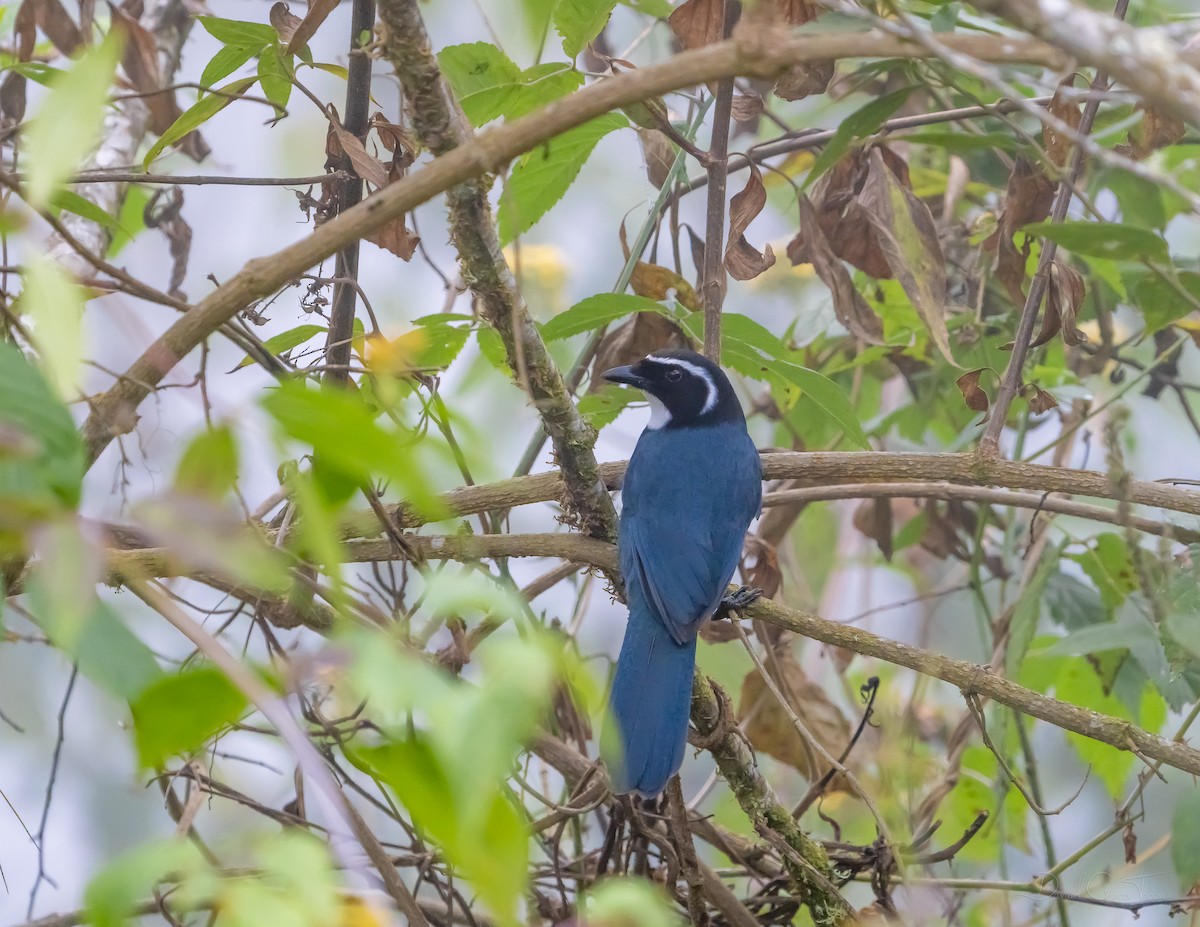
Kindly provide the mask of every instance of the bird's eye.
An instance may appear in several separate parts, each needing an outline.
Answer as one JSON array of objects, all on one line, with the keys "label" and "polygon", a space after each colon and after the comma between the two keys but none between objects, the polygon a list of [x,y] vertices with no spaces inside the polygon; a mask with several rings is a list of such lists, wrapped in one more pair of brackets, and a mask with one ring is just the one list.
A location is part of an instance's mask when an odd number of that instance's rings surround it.
[{"label": "bird's eye", "polygon": [[677,368],[670,368],[665,375],[668,381],[673,383],[678,382],[682,379],[682,371]]}]

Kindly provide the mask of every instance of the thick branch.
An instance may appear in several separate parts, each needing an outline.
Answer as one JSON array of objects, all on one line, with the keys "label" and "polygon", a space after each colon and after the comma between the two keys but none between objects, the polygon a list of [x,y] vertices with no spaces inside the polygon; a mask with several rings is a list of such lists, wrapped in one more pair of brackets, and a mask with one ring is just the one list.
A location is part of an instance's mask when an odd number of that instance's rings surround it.
[{"label": "thick branch", "polygon": [[[582,418],[523,300],[500,247],[488,197],[488,182],[477,176],[452,188],[447,194],[451,238],[458,252],[463,278],[473,292],[479,313],[499,334],[506,348],[508,363],[536,409],[551,440],[563,477],[563,503],[570,520],[587,536],[610,540],[616,537],[616,513],[600,478],[594,452],[595,430]],[[416,0],[381,0],[380,15],[386,27],[384,49],[401,82],[412,123],[422,142],[441,159],[472,143],[473,132],[438,67]]]},{"label": "thick branch", "polygon": [[[109,391],[96,398],[83,429],[90,462],[95,460],[116,436],[132,430],[136,409],[169,371],[228,319],[342,248],[348,242],[403,216],[415,207],[469,179],[491,171],[550,138],[613,109],[708,80],[737,75],[773,78],[799,63],[815,60],[886,56],[928,57],[931,52],[908,40],[878,33],[804,36],[745,36],[680,54],[667,61],[607,78],[512,122],[492,128],[328,222],[302,240],[274,254],[254,259],[169,328],[128,370]],[[1055,48],[1040,42],[977,36],[947,36],[942,43],[984,60],[1062,66],[1066,59]]]}]

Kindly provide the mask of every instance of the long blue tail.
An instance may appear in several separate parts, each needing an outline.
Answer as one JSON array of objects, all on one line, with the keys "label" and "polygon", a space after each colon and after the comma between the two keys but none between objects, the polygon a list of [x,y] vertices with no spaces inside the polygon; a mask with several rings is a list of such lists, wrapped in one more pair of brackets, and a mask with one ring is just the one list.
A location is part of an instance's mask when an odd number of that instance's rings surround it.
[{"label": "long blue tail", "polygon": [[681,766],[685,750],[696,649],[695,639],[683,645],[676,643],[661,622],[631,601],[631,613],[619,656],[610,698],[610,708],[618,730],[621,755],[608,763],[615,793],[633,792],[648,798],[657,796]]}]

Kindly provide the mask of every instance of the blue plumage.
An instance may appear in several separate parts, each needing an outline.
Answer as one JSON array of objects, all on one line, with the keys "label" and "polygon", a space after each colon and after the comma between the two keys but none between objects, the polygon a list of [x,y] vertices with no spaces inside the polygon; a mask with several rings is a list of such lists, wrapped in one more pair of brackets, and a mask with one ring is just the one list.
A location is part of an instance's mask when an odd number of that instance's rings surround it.
[{"label": "blue plumage", "polygon": [[720,368],[691,351],[655,353],[635,366],[607,371],[606,378],[646,390],[654,410],[650,426],[643,432],[630,461],[623,486],[619,549],[630,614],[609,700],[621,750],[608,761],[615,791],[651,797],[659,794],[683,762],[697,636],[700,626],[714,614],[736,569],[746,530],[761,506],[761,465],[732,388]]}]

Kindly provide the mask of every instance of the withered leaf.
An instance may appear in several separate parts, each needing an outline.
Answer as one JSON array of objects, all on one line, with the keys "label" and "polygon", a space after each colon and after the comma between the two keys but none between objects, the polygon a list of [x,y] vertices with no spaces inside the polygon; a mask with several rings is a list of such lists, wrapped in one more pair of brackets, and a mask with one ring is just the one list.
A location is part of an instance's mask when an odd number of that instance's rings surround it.
[{"label": "withered leaf", "polygon": [[337,7],[339,0],[309,0],[307,12],[301,21],[296,27],[285,49],[285,54],[294,54],[308,42],[331,12]]},{"label": "withered leaf", "polygon": [[1086,288],[1082,275],[1068,264],[1057,260],[1051,263],[1047,298],[1048,310],[1059,317],[1061,330],[1064,343],[1073,346],[1087,341],[1087,337],[1076,328],[1076,318],[1085,298]]},{"label": "withered leaf", "polygon": [[703,274],[705,247],[705,241],[692,229],[690,225],[685,225],[689,238],[689,245],[695,271],[698,277]]},{"label": "withered leaf", "polygon": [[1029,400],[1030,408],[1035,414],[1039,414],[1047,412],[1057,408],[1058,402],[1050,393],[1035,385],[1033,387],[1033,395]]},{"label": "withered leaf", "polygon": [[819,10],[818,6],[809,0],[775,0],[774,6],[777,16],[789,25],[795,26],[802,25],[813,20],[817,17]]},{"label": "withered leaf", "polygon": [[794,66],[776,81],[773,90],[776,96],[787,101],[795,101],[826,92],[832,80],[836,69],[836,62],[832,60],[818,60]]},{"label": "withered leaf", "polygon": [[766,193],[760,170],[752,160],[749,164],[750,175],[745,187],[731,198],[729,205],[729,230],[724,262],[726,269],[734,279],[743,281],[752,279],[775,264],[775,256],[770,244],[766,244],[761,252],[748,243],[744,235],[745,230],[766,205]]},{"label": "withered leaf", "polygon": [[[18,125],[24,118],[26,108],[27,80],[25,76],[14,70],[6,74],[0,86],[0,119],[5,126]],[[34,0],[23,0],[16,13],[13,28],[13,47],[19,61],[28,61],[32,56],[36,43],[37,22]]]},{"label": "withered leaf", "polygon": [[[697,293],[689,282],[669,268],[639,260],[635,265],[630,281],[630,286],[635,294],[659,301],[667,299],[673,291],[679,304],[692,311],[701,311],[701,304]],[[627,261],[630,255],[624,225],[619,227],[619,238],[623,255]]]},{"label": "withered leaf", "polygon": [[291,13],[290,9],[287,4],[280,0],[272,5],[269,12],[269,20],[279,37],[280,42],[286,45],[290,43],[302,22],[301,18]]},{"label": "withered leaf", "polygon": [[886,260],[922,320],[943,357],[957,367],[951,353],[945,316],[946,290],[945,263],[934,220],[926,204],[888,167],[879,149],[872,149],[868,155],[869,168],[859,201],[874,228]]},{"label": "withered leaf", "polygon": [[597,350],[591,373],[589,391],[594,391],[606,385],[599,374],[612,367],[635,363],[654,351],[691,347],[688,337],[673,321],[653,312],[640,312],[607,334],[601,342]]},{"label": "withered leaf", "polygon": [[1137,109],[1142,112],[1142,120],[1128,132],[1127,154],[1135,160],[1142,160],[1155,151],[1176,143],[1182,139],[1186,133],[1186,127],[1184,123],[1157,107],[1139,103]]},{"label": "withered leaf", "polygon": [[[1073,88],[1075,78],[1073,74],[1057,86],[1054,95],[1046,107],[1048,113],[1062,121],[1072,130],[1077,130],[1081,120],[1081,112],[1078,103],[1067,98],[1065,92]],[[1074,147],[1072,136],[1061,132],[1049,124],[1044,124],[1042,129],[1043,143],[1050,159],[1061,168],[1066,165]]]},{"label": "withered leaf", "polygon": [[638,128],[637,132],[644,156],[648,179],[655,188],[661,189],[668,177],[675,160],[675,147],[665,135],[655,129]]},{"label": "withered leaf", "polygon": [[763,98],[758,93],[751,91],[746,93],[735,93],[732,99],[731,116],[737,122],[748,122],[757,118],[764,112]]},{"label": "withered leaf", "polygon": [[[737,714],[753,747],[795,768],[810,782],[822,776],[828,768],[828,762],[803,739],[788,713],[779,703],[756,668],[751,670],[743,680]],[[777,664],[780,676],[775,681],[793,711],[828,754],[838,758],[848,746],[851,733],[850,724],[820,686],[811,681],[788,650],[776,651],[776,659],[767,663],[768,668]],[[829,787],[831,791],[849,791],[844,778],[839,775],[832,780]],[[852,754],[846,765],[856,765]]]},{"label": "withered leaf", "polygon": [[58,0],[36,0],[35,4],[37,25],[56,48],[65,55],[72,56],[85,42],[83,34]]},{"label": "withered leaf", "polygon": [[777,548],[767,540],[755,533],[746,537],[745,549],[741,566],[747,585],[761,590],[764,598],[770,599],[775,597],[782,585],[782,577]]},{"label": "withered leaf", "polygon": [[866,537],[874,541],[886,560],[890,562],[894,552],[894,522],[892,500],[885,497],[863,500],[854,512],[853,523],[856,529]]},{"label": "withered leaf", "polygon": [[989,398],[980,385],[980,377],[986,367],[969,371],[956,379],[956,385],[960,391],[967,407],[973,411],[986,413],[989,408]]},{"label": "withered leaf", "polygon": [[788,247],[788,254],[794,264],[811,263],[817,275],[830,290],[835,313],[839,321],[855,337],[872,344],[882,344],[882,324],[854,285],[848,271],[830,247],[812,202],[805,196],[800,197],[801,229]]},{"label": "withered leaf", "polygon": [[417,152],[417,144],[401,125],[390,122],[381,112],[377,112],[371,117],[369,128],[374,130],[380,143],[392,156],[392,165],[402,171],[414,162]]},{"label": "withered leaf", "polygon": [[337,144],[350,162],[357,175],[377,188],[384,188],[388,183],[388,177],[382,162],[367,152],[361,140],[339,125],[334,125],[333,129]]},{"label": "withered leaf", "polygon": [[410,261],[420,241],[420,237],[406,227],[403,216],[376,229],[365,236],[366,240],[394,254],[405,261]]},{"label": "withered leaf", "polygon": [[1023,287],[1026,265],[1030,250],[1028,241],[1018,250],[1013,238],[1022,226],[1044,220],[1049,214],[1055,193],[1055,186],[1040,168],[1022,156],[1017,156],[1008,181],[1003,208],[999,217],[997,230],[984,242],[983,248],[997,252],[996,272],[998,278],[1005,287],[1014,306],[1022,306],[1025,300]]},{"label": "withered leaf", "polygon": [[740,13],[740,3],[735,0],[686,0],[668,16],[668,23],[683,49],[689,50],[721,41],[730,27],[735,23]]},{"label": "withered leaf", "polygon": [[17,11],[14,21],[13,30],[15,53],[19,61],[27,61],[31,60],[36,44],[37,16],[37,0],[23,0]]}]

